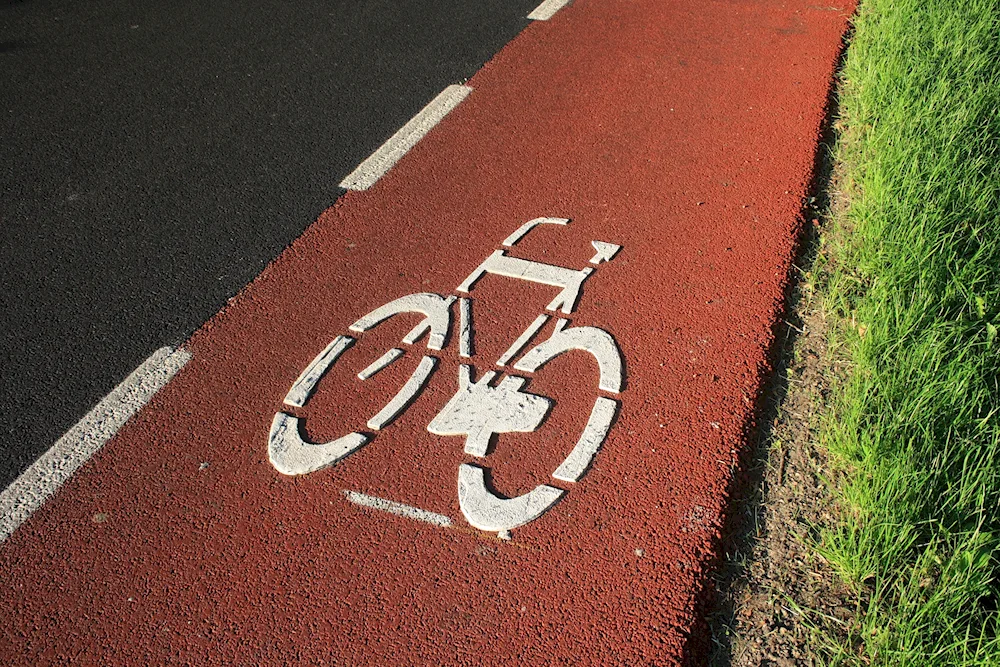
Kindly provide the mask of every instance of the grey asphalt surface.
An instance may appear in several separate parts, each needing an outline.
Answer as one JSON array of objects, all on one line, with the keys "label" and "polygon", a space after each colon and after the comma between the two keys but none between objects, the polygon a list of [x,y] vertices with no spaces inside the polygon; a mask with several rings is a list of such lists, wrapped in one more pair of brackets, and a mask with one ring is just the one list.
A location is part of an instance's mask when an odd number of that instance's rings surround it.
[{"label": "grey asphalt surface", "polygon": [[145,3],[125,0],[7,0],[0,4],[0,482],[3,489],[155,349],[182,341],[254,277],[341,194],[338,182],[448,84],[463,82],[529,22],[524,18],[539,0],[379,0],[282,2],[277,0]]}]

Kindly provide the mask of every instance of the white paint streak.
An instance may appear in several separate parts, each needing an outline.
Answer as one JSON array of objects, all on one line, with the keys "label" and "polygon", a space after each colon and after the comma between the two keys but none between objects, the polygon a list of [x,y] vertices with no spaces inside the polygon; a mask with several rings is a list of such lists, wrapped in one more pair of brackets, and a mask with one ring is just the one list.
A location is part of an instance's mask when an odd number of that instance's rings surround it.
[{"label": "white paint streak", "polygon": [[428,328],[431,332],[427,343],[428,349],[441,350],[445,344],[450,324],[450,306],[456,297],[445,298],[433,293],[419,293],[401,297],[376,309],[351,325],[349,329],[356,332],[365,332],[392,316],[405,312],[414,312],[424,314],[425,318],[404,338],[404,342],[412,345]]},{"label": "white paint streak", "polygon": [[618,406],[617,401],[603,397],[598,397],[593,408],[584,431],[575,447],[552,475],[555,479],[567,482],[577,482],[588,469],[608,434]]},{"label": "white paint streak", "polygon": [[485,260],[458,286],[457,291],[470,292],[477,281],[485,274],[489,273],[564,288],[546,308],[550,310],[562,309],[563,314],[569,314],[573,312],[582,284],[593,271],[591,267],[577,270],[509,256],[502,250],[497,250]]},{"label": "white paint streak", "polygon": [[529,326],[514,342],[495,364],[498,366],[504,366],[520,352],[545,324],[549,320],[549,315],[540,314]]},{"label": "white paint streak", "polygon": [[531,522],[550,508],[566,493],[557,488],[541,484],[531,491],[515,498],[506,499],[498,497],[486,487],[484,468],[468,464],[461,464],[459,468],[458,481],[458,494],[461,511],[471,525],[482,530],[499,532],[506,531]]},{"label": "white paint streak", "polygon": [[368,421],[368,427],[374,430],[380,430],[397,418],[417,396],[423,388],[436,365],[437,361],[434,357],[424,356],[417,368],[403,387],[382,410]]},{"label": "white paint streak", "polygon": [[574,349],[588,352],[597,360],[600,373],[599,388],[605,391],[619,394],[624,377],[624,369],[621,352],[613,336],[605,330],[595,327],[584,326],[566,328],[554,334],[548,339],[532,349],[513,366],[516,370],[532,373],[561,354]]},{"label": "white paint streak", "polygon": [[509,247],[513,246],[535,227],[541,224],[546,224],[567,225],[570,221],[569,219],[545,217],[541,217],[529,221],[525,223],[503,241],[502,245]]},{"label": "white paint streak", "polygon": [[401,341],[408,345],[413,345],[419,340],[430,327],[426,319],[417,324],[408,334],[406,334]]},{"label": "white paint streak", "polygon": [[496,388],[489,385],[496,374],[495,370],[485,373],[478,382],[472,383],[471,366],[462,364],[459,370],[459,389],[427,427],[431,433],[447,436],[467,435],[465,452],[478,457],[486,457],[492,434],[535,431],[544,420],[552,404],[551,399],[521,391],[527,379],[516,376],[506,376]]},{"label": "white paint streak", "polygon": [[320,379],[345,351],[355,342],[353,338],[345,336],[338,336],[322,351],[311,362],[295,381],[284,399],[285,404],[295,407],[303,407],[308,400]]},{"label": "white paint streak", "polygon": [[369,441],[369,437],[360,433],[352,433],[327,443],[312,443],[303,439],[300,432],[301,419],[279,411],[274,416],[268,439],[268,456],[273,467],[282,474],[292,476],[307,474],[334,464],[350,455]]},{"label": "white paint streak", "polygon": [[391,349],[359,373],[357,377],[362,380],[366,380],[379,372],[392,363],[404,354],[403,350],[396,348]]},{"label": "white paint streak", "polygon": [[470,86],[451,85],[444,90],[340,183],[340,187],[351,190],[366,190],[372,186],[473,90]]},{"label": "white paint streak", "polygon": [[351,503],[361,506],[386,512],[394,515],[427,523],[441,527],[448,528],[452,526],[452,521],[449,517],[393,501],[353,491],[345,490],[344,495]]},{"label": "white paint streak", "polygon": [[527,16],[528,19],[535,20],[550,20],[555,13],[568,4],[570,0],[545,0],[540,5]]},{"label": "white paint streak", "polygon": [[192,358],[191,352],[164,347],[156,351],[63,436],[44,454],[0,494],[0,543],[5,540],[67,480],[108,441]]},{"label": "white paint streak", "polygon": [[471,304],[471,300],[466,298],[459,299],[460,325],[459,348],[459,355],[467,358],[472,356],[472,338],[473,334]]},{"label": "white paint streak", "polygon": [[621,248],[620,245],[605,242],[596,240],[590,241],[596,252],[595,256],[589,260],[591,264],[598,265],[603,262],[611,261]]}]

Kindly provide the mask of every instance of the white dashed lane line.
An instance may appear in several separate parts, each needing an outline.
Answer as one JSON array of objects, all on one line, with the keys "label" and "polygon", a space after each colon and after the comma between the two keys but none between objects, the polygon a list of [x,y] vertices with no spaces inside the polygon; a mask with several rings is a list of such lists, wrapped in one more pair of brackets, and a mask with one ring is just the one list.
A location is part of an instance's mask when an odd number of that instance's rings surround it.
[{"label": "white dashed lane line", "polygon": [[527,16],[528,19],[535,20],[549,20],[557,12],[569,3],[569,0],[545,0],[534,10]]},{"label": "white dashed lane line", "polygon": [[373,185],[386,173],[436,125],[453,109],[473,91],[472,87],[461,85],[451,85],[439,94],[427,105],[340,183],[340,187],[350,190],[366,190]]}]

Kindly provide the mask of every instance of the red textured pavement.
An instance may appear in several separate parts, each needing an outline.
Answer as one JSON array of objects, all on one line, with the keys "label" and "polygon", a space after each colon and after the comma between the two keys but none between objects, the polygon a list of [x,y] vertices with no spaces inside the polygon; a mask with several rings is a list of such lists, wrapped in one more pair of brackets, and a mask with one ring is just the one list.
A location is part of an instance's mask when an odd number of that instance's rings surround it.
[{"label": "red textured pavement", "polygon": [[[186,344],[194,360],[0,549],[0,662],[7,664],[476,664],[702,664],[707,638],[698,614],[739,454],[753,420],[796,243],[830,84],[852,3],[577,0],[549,21],[533,23],[468,83],[475,91],[369,191],[348,193],[246,290]],[[366,446],[332,467],[295,478],[280,475],[268,461],[268,430],[288,388],[317,352],[362,315],[391,300],[417,291],[448,295],[523,222],[541,216],[572,218],[570,226],[539,226],[509,254],[578,269],[594,255],[591,239],[618,243],[623,250],[587,280],[571,325],[603,327],[616,338],[625,358],[626,379],[617,420],[588,474],[576,483],[555,483],[550,474],[571,449],[598,394],[596,364],[584,351],[564,355],[532,375],[527,390],[556,400],[551,415],[536,433],[502,435],[486,460],[495,490],[512,497],[545,483],[569,490],[562,502],[503,541],[464,522],[455,490],[458,465],[472,461],[461,437],[431,435],[426,427],[456,389],[459,359],[454,335],[428,387],[407,412]],[[365,383],[353,375],[400,339],[420,318],[402,315],[363,335],[324,379],[302,414],[312,440],[328,440],[360,428],[411,371],[425,345]],[[488,274],[473,289],[476,377],[482,375],[559,290]],[[351,505],[342,491],[362,492],[449,516],[455,526],[444,528]]]}]

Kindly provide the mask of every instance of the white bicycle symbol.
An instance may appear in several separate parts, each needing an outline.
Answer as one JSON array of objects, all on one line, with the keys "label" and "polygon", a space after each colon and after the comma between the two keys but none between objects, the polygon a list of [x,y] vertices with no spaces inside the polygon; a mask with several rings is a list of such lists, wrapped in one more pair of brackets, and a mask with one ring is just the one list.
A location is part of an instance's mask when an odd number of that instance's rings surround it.
[{"label": "white bicycle symbol", "polygon": [[[466,435],[464,451],[471,456],[485,458],[493,433],[533,432],[542,424],[551,407],[552,399],[522,390],[528,379],[512,373],[493,383],[499,371],[488,371],[476,382],[471,365],[460,364],[458,390],[427,426],[429,432],[446,436]],[[472,350],[471,298],[422,293],[401,297],[370,312],[348,328],[362,334],[399,313],[421,313],[425,318],[402,339],[410,347],[426,335],[427,351],[404,386],[366,424],[376,433],[399,417],[424,389],[439,361],[429,351],[442,351],[449,340],[454,302],[459,301],[459,356],[469,358]],[[471,525],[485,531],[504,532],[531,522],[552,507],[567,492],[545,483],[514,499],[499,497],[487,487],[485,467],[463,463],[458,469],[458,498],[462,513]],[[489,273],[563,288],[546,308],[567,315],[574,311],[583,283],[601,263],[612,260],[621,246],[592,240],[596,253],[588,267],[578,270],[516,258],[499,249],[479,265],[456,290],[467,295],[481,277]],[[593,355],[599,367],[599,390],[616,395],[621,392],[624,372],[621,352],[613,336],[602,328],[588,326],[572,327],[566,318],[558,318],[551,336],[528,351],[511,368],[530,374],[569,350],[583,350]],[[335,464],[367,444],[375,435],[355,431],[326,443],[311,443],[302,438],[300,419],[280,410],[273,418],[267,448],[272,465],[283,475],[302,475]],[[583,432],[571,452],[551,475],[558,481],[575,483],[585,475],[608,433],[618,409],[618,401],[598,395]],[[357,339],[341,334],[319,353],[296,380],[283,400],[290,407],[304,407],[323,376]],[[543,313],[520,335],[496,363],[505,369],[551,318]],[[394,347],[357,374],[360,380],[368,379],[405,355],[404,349]],[[539,218],[527,222],[502,242],[508,249],[540,224],[568,225],[569,219]]]}]

